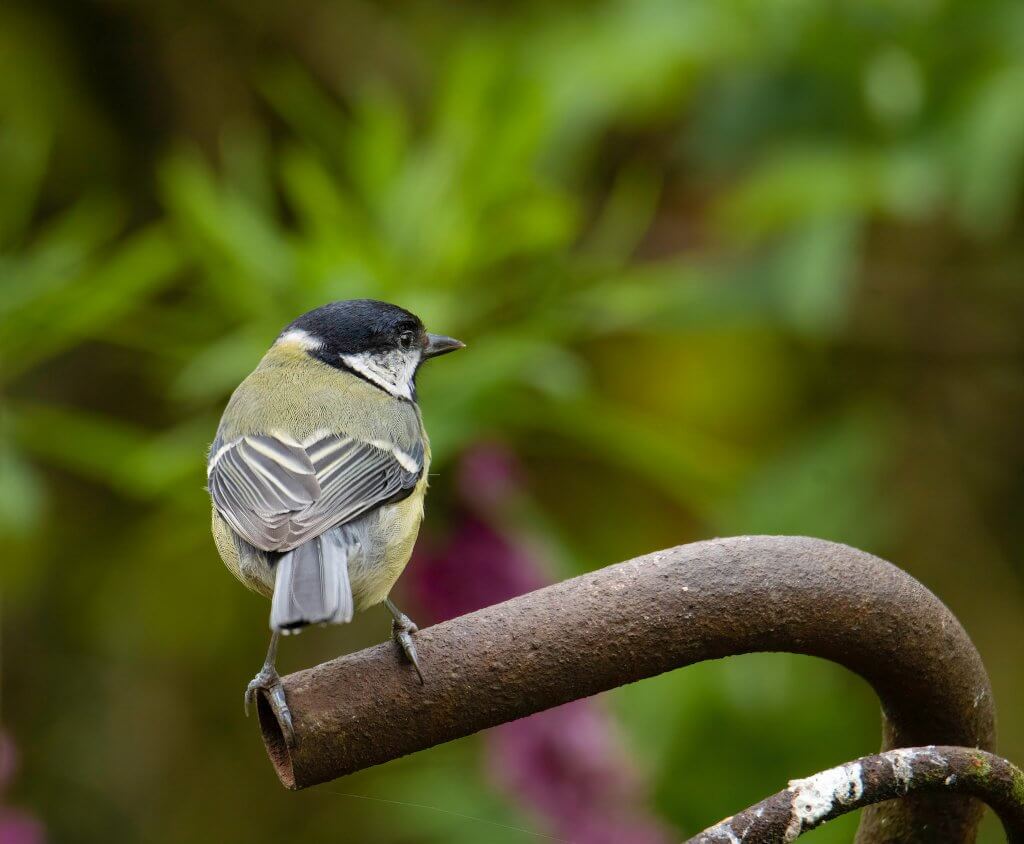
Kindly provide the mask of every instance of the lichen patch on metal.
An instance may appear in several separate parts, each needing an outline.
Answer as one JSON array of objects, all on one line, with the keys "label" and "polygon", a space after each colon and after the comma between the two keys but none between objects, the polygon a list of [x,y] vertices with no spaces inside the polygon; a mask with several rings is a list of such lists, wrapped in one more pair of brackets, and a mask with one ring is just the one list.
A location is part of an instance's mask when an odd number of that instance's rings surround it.
[{"label": "lichen patch on metal", "polygon": [[905,794],[909,791],[912,784],[914,773],[913,764],[919,759],[925,759],[940,764],[945,764],[946,760],[930,746],[924,749],[897,749],[885,752],[883,756],[888,759],[892,768],[894,778],[901,793]]},{"label": "lichen patch on metal", "polygon": [[[859,759],[808,778],[792,781],[787,788],[686,842],[691,844],[784,844],[832,819],[854,810],[892,801],[894,797],[925,793],[934,798],[939,790],[949,802],[969,795],[988,803],[1004,824],[1008,842],[1024,844],[1024,773],[1007,761],[975,747],[933,746],[897,749]],[[961,834],[945,822],[928,819],[919,827],[920,837],[893,826],[883,817],[878,828],[887,827],[881,840],[962,842],[975,840],[973,829]]]},{"label": "lichen patch on metal", "polygon": [[791,807],[791,819],[785,831],[784,842],[794,841],[803,831],[819,824],[831,811],[836,804],[847,805],[859,799],[863,793],[862,765],[858,762],[852,762],[820,773],[805,779],[791,781],[788,788],[792,792]]}]

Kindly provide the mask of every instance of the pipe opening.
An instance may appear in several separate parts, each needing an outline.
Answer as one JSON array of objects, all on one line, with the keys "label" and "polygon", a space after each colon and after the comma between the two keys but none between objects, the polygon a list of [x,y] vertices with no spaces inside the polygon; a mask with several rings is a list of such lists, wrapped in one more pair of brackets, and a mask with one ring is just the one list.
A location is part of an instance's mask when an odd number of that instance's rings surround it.
[{"label": "pipe opening", "polygon": [[297,788],[291,752],[286,743],[283,731],[263,689],[257,692],[257,712],[259,724],[268,754],[281,783],[287,788],[293,790]]}]

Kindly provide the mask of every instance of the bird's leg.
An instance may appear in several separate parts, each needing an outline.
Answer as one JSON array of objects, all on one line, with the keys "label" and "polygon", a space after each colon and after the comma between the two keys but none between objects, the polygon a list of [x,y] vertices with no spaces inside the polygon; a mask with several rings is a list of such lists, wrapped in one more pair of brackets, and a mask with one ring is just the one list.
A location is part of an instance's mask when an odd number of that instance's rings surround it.
[{"label": "bird's leg", "polygon": [[384,604],[392,616],[392,636],[416,671],[421,685],[425,685],[424,676],[419,664],[415,644],[412,638],[412,634],[418,632],[418,626],[389,599],[385,599]]},{"label": "bird's leg", "polygon": [[262,689],[267,693],[267,698],[282,728],[286,743],[291,748],[294,744],[294,734],[290,710],[287,704],[282,683],[275,666],[280,631],[274,629],[270,642],[265,661],[260,671],[248,685],[245,693],[244,702],[247,717],[251,707],[255,700],[256,692]]}]

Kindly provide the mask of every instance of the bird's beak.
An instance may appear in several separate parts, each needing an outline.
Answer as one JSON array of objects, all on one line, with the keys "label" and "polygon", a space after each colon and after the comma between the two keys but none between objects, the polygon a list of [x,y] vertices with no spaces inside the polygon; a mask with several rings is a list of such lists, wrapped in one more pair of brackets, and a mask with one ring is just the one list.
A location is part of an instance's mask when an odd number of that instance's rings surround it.
[{"label": "bird's beak", "polygon": [[464,343],[456,339],[447,336],[427,333],[427,344],[423,354],[424,358],[433,358],[465,347]]}]

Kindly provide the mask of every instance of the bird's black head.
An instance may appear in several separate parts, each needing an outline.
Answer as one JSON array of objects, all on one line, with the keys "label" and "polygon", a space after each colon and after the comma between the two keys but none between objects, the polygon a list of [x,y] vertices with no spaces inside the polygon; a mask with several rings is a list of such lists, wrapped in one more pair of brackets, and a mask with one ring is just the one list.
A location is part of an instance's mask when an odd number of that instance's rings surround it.
[{"label": "bird's black head", "polygon": [[320,344],[318,356],[371,353],[395,349],[406,343],[406,349],[421,341],[426,329],[417,316],[398,306],[376,300],[358,299],[332,302],[301,315],[284,329],[282,337],[294,331],[301,331]]},{"label": "bird's black head", "polygon": [[347,370],[399,398],[415,400],[415,374],[422,361],[463,347],[462,343],[449,337],[428,333],[417,316],[396,305],[369,299],[358,299],[332,302],[300,316],[283,330],[277,341],[299,342],[314,357],[334,367]]}]

